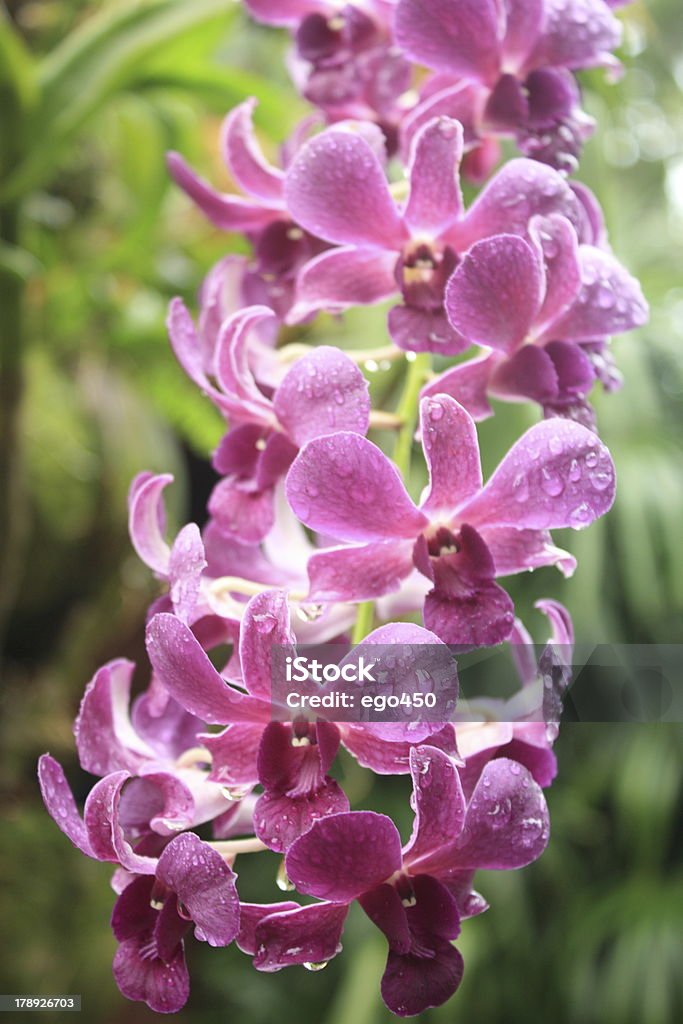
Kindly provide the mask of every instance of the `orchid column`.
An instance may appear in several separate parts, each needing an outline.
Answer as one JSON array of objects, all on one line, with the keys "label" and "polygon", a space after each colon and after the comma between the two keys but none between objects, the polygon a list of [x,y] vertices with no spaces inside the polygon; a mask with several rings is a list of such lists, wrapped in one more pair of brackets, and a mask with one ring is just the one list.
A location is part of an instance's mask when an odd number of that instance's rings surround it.
[{"label": "orchid column", "polygon": [[[554,780],[556,725],[542,713],[545,663],[528,660],[530,638],[501,579],[551,565],[571,576],[576,560],[553,542],[552,529],[586,527],[609,510],[616,494],[613,461],[599,437],[589,394],[597,381],[610,391],[619,383],[609,337],[643,324],[648,310],[637,283],[611,253],[597,200],[570,178],[593,123],[582,111],[576,69],[614,65],[620,23],[603,0],[438,0],[370,0],[346,5],[325,0],[247,0],[254,18],[289,29],[294,83],[316,109],[284,146],[281,167],[268,162],[251,125],[256,99],[246,99],[224,121],[221,144],[237,193],[219,193],[172,153],[169,172],[217,228],[246,237],[250,256],[229,255],[210,272],[202,288],[196,321],[180,300],[172,302],[167,327],[180,365],[224,417],[226,432],[212,459],[218,477],[203,530],[189,523],[172,539],[164,535],[163,493],[172,477],[142,473],[130,486],[129,515],[132,545],[161,583],[147,622],[149,685],[131,702],[132,664],[122,659],[103,666],[88,684],[74,730],[82,768],[99,777],[80,815],[60,766],[47,754],[40,761],[44,801],[55,822],[84,854],[114,864],[115,978],[123,994],[163,1013],[182,1008],[190,990],[183,950],[188,935],[218,947],[235,941],[264,973],[299,964],[317,970],[339,953],[347,908],[356,899],[389,944],[381,995],[393,1013],[405,1017],[445,1002],[458,988],[464,964],[455,944],[464,920],[488,909],[473,885],[476,870],[521,868],[542,854],[550,826],[542,789]],[[370,722],[275,716],[272,689],[275,649],[296,652],[296,643],[343,643],[466,651],[510,642],[519,675],[519,701],[487,703],[487,721],[457,709],[446,721]],[[405,843],[392,820],[377,810],[353,810],[332,769],[342,748],[370,772],[403,776],[416,819]],[[511,446],[487,481],[482,477],[476,422],[494,414],[492,400],[532,402],[539,420]],[[386,302],[386,331],[348,352],[315,341],[317,317]],[[237,872],[249,872],[249,856],[269,849],[282,858],[272,882],[316,901],[241,902]],[[403,365],[403,395],[393,408],[372,408],[366,375],[380,359]],[[567,610],[549,598],[540,603],[557,657],[574,643]],[[409,494],[411,465],[424,464],[429,481],[421,495]],[[460,177],[485,185],[467,208],[461,198]],[[505,138],[525,154],[498,166]],[[218,672],[216,652],[227,644],[231,655]],[[375,441],[393,432],[397,439],[384,450]],[[299,327],[301,340],[282,344]]]}]

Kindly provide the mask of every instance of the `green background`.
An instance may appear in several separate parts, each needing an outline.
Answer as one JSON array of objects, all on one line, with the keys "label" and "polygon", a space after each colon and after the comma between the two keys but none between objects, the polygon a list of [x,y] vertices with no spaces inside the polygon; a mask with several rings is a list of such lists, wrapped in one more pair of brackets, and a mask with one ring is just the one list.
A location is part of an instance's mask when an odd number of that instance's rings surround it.
[{"label": "green background", "polygon": [[[229,187],[215,139],[222,114],[249,94],[259,96],[258,128],[272,155],[304,109],[294,96],[283,69],[284,35],[251,25],[237,4],[215,0],[91,3],[71,0],[9,2],[0,21],[0,336],[2,363],[0,426],[0,612],[5,635],[0,776],[1,992],[39,994],[81,992],[87,1023],[152,1021],[153,1013],[120,997],[111,976],[108,869],[80,856],[46,816],[38,799],[34,764],[46,748],[62,760],[81,800],[92,781],[77,769],[70,727],[85,683],[99,663],[118,655],[143,660],[142,621],[155,584],[129,548],[124,499],[131,475],[143,468],[175,472],[171,513],[176,524],[199,515],[211,478],[204,459],[221,435],[218,415],[184,378],[169,351],[163,325],[167,299],[181,293],[192,303],[204,271],[226,251],[240,251],[240,239],[213,231],[167,180],[163,152],[176,147],[215,181]],[[566,725],[557,745],[561,775],[548,794],[554,834],[540,862],[520,873],[481,873],[478,883],[493,909],[463,927],[464,980],[458,996],[423,1020],[473,1024],[673,1024],[683,1019],[681,822],[683,730],[677,725]],[[683,28],[679,0],[655,0],[625,9],[624,78],[613,84],[599,71],[583,76],[587,107],[600,124],[586,150],[579,177],[595,190],[603,204],[615,252],[640,279],[653,310],[649,326],[615,342],[615,353],[626,380],[624,391],[596,399],[601,433],[616,458],[620,487],[615,510],[585,533],[557,537],[579,557],[579,570],[569,583],[549,568],[510,585],[519,609],[541,641],[544,622],[531,606],[539,596],[558,596],[570,606],[580,639],[588,641],[683,643]],[[317,975],[300,969],[260,976],[240,952],[188,944],[193,994],[179,1021],[238,1020],[250,1024],[296,1018],[304,1024],[378,1024],[391,1018],[378,997],[384,942],[361,913],[351,913],[342,956]],[[376,781],[345,759],[341,767],[354,805],[386,809],[409,828],[406,780]],[[384,344],[382,310],[356,312],[342,325],[320,318],[311,337],[366,347]],[[533,410],[503,406],[480,430],[488,468],[535,417]],[[276,858],[268,854],[242,868],[247,898],[275,900]],[[395,379],[381,373],[372,381],[375,394],[392,396]]]}]

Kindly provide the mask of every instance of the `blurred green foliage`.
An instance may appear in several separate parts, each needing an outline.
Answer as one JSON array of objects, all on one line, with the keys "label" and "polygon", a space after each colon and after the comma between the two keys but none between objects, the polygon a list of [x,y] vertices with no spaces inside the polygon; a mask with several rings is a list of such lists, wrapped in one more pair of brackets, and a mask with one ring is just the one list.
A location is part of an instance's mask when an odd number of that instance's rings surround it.
[{"label": "blurred green foliage", "polygon": [[[76,769],[70,726],[85,681],[100,662],[115,655],[143,658],[141,621],[155,587],[128,548],[124,496],[131,476],[141,468],[175,472],[171,514],[178,523],[188,516],[196,467],[220,436],[218,416],[185,379],[170,355],[163,324],[167,299],[180,292],[192,303],[202,277],[213,261],[243,244],[210,229],[166,179],[164,151],[178,148],[213,180],[230,187],[215,146],[221,115],[248,94],[258,95],[257,125],[272,154],[305,109],[294,96],[283,66],[284,36],[253,25],[230,0],[109,0],[13,0],[0,15],[0,339],[9,391],[3,394],[1,451],[14,453],[1,504],[12,491],[14,567],[2,692],[0,888],[4,937],[0,989],[7,992],[83,992],[87,1022],[151,1021],[155,1015],[118,997],[110,972],[113,943],[106,924],[112,900],[104,868],[80,857],[49,821],[36,797],[35,760],[45,748],[63,758],[82,798],[90,782]],[[672,1024],[683,1019],[681,830],[683,741],[681,728],[568,725],[559,740],[560,777],[549,793],[554,838],[540,863],[520,873],[482,874],[479,884],[493,911],[464,926],[461,943],[467,966],[461,993],[447,1006],[423,1015],[426,1022],[601,1024]],[[533,628],[542,625],[532,601],[552,593],[569,604],[582,640],[680,643],[683,602],[683,37],[679,0],[654,0],[625,9],[624,79],[611,85],[600,72],[585,77],[586,101],[600,128],[587,147],[580,176],[599,194],[616,252],[642,281],[653,310],[649,327],[614,344],[627,384],[620,394],[597,397],[600,430],[615,455],[620,481],[618,504],[606,519],[582,534],[558,538],[579,557],[579,571],[568,583],[550,569],[510,583],[519,609]],[[378,996],[383,942],[358,912],[347,926],[345,954],[318,975],[296,969],[273,976],[257,975],[238,951],[190,948],[193,994],[180,1022],[214,1022],[218,1016],[265,1024],[291,1013],[305,1024],[379,1024],[390,1019]],[[350,761],[344,761],[345,783],[357,805],[387,809],[407,830],[409,818],[404,780],[373,781]],[[316,322],[311,337],[364,347],[385,343],[382,309]],[[480,430],[489,469],[535,415],[532,410],[504,405]],[[274,856],[243,866],[247,897],[276,900]],[[396,368],[371,375],[374,398],[392,403],[397,384]]]}]

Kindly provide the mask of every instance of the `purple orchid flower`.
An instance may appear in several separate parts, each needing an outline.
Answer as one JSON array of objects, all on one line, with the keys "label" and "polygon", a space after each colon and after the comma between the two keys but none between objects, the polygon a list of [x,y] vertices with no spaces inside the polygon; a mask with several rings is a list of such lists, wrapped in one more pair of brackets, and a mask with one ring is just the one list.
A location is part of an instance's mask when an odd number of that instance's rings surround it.
[{"label": "purple orchid flower", "polygon": [[596,378],[595,352],[607,343],[608,336],[640,326],[647,321],[648,307],[639,285],[610,253],[592,245],[580,244],[572,226],[563,217],[534,218],[530,225],[529,240],[506,234],[476,242],[463,259],[447,285],[446,310],[452,326],[474,344],[489,348],[490,354],[450,369],[425,387],[422,395],[451,394],[478,420],[493,414],[486,395],[514,401],[531,400],[541,404],[546,416],[565,415],[592,423],[592,412],[585,399]]},{"label": "purple orchid flower", "polygon": [[[147,632],[148,652],[156,673],[179,704],[208,723],[228,726],[223,732],[200,735],[200,742],[210,753],[212,764],[210,778],[237,796],[243,796],[260,782],[264,790],[254,808],[254,832],[272,849],[283,850],[316,819],[349,806],[345,795],[328,773],[341,741],[361,763],[380,773],[405,773],[408,769],[410,747],[426,740],[455,754],[455,734],[452,724],[390,722],[386,723],[272,722],[274,710],[271,693],[274,644],[289,647],[296,654],[286,598],[282,592],[268,591],[251,598],[242,621],[239,650],[241,669],[239,679],[225,679],[214,667],[192,632],[176,616],[160,613],[151,620]],[[397,623],[374,630],[362,643],[417,645],[441,643],[431,632],[410,624]],[[407,663],[402,671],[408,680],[412,668]]]},{"label": "purple orchid flower", "polygon": [[[327,901],[321,906],[346,906],[357,899],[371,920],[384,932],[389,944],[388,960],[382,983],[382,995],[390,1010],[400,1016],[410,1016],[447,1001],[459,985],[463,971],[462,958],[451,942],[459,935],[461,919],[486,910],[486,903],[470,889],[474,870],[520,868],[536,859],[546,846],[549,832],[548,815],[542,792],[522,765],[504,758],[487,763],[469,800],[465,799],[455,764],[446,754],[426,744],[412,749],[410,756],[415,820],[410,840],[403,848],[397,828],[389,817],[369,811],[355,811],[331,815],[317,822],[290,847],[285,860],[287,875],[300,891]],[[280,964],[269,947],[269,917],[260,919],[260,938],[272,968]]]},{"label": "purple orchid flower", "polygon": [[311,556],[308,565],[311,601],[368,600],[398,588],[414,566],[434,584],[423,606],[425,625],[447,643],[463,646],[486,646],[504,641],[513,627],[513,603],[494,578],[555,563],[567,575],[574,569],[574,559],[553,545],[548,530],[569,526],[580,530],[610,509],[614,498],[615,480],[611,457],[596,435],[577,423],[556,419],[534,425],[512,448],[483,487],[476,430],[470,415],[449,396],[438,395],[421,402],[422,439],[431,482],[419,509],[410,499],[395,467],[381,450],[361,436],[342,433],[308,442],[291,467],[286,482],[289,504],[304,524],[344,543]]},{"label": "purple orchid flower", "polygon": [[395,343],[403,349],[454,354],[468,347],[468,340],[449,324],[443,307],[445,287],[462,254],[477,241],[502,232],[524,235],[532,215],[562,213],[583,233],[586,213],[576,196],[558,173],[533,161],[511,160],[489,183],[469,210],[464,213],[458,180],[458,168],[462,153],[462,128],[458,122],[446,117],[430,120],[415,137],[409,172],[409,196],[404,205],[396,202],[388,184],[379,148],[351,130],[329,129],[303,146],[287,172],[285,187],[287,206],[294,218],[308,230],[338,246],[311,260],[299,273],[296,302],[289,321],[304,319],[319,308],[337,313],[355,305],[373,304],[400,294],[404,302],[389,312],[389,331]]},{"label": "purple orchid flower", "polygon": [[252,119],[257,100],[249,99],[234,109],[225,119],[221,133],[221,149],[227,168],[244,195],[219,192],[192,170],[177,152],[168,153],[168,168],[177,185],[192,199],[213,225],[224,231],[244,233],[252,243],[254,255],[241,284],[249,301],[267,303],[282,319],[291,304],[295,276],[299,267],[325,247],[291,220],[286,207],[283,194],[284,171],[267,161],[256,139]]},{"label": "purple orchid flower", "polygon": [[47,754],[39,760],[39,775],[44,801],[56,824],[79,849],[96,859],[116,862],[136,873],[153,873],[158,854],[169,837],[227,813],[237,814],[220,785],[210,780],[208,770],[209,754],[199,746],[204,723],[184,710],[154,679],[148,690],[137,698],[129,714],[130,689],[134,665],[122,659],[103,665],[88,684],[74,728],[80,764],[83,770],[101,777],[87,798],[82,821],[60,765]]},{"label": "purple orchid flower", "polygon": [[[452,79],[449,85],[434,89],[411,115],[410,131],[414,131],[426,117],[462,111],[465,100],[471,105],[465,119],[475,123],[476,136],[506,135],[515,137],[524,154],[568,172],[575,171],[583,142],[592,132],[595,123],[581,111],[579,91],[572,70],[597,66],[620,67],[611,52],[621,40],[621,26],[603,0],[535,0],[531,3],[463,0],[398,0],[395,18],[395,38],[406,56]],[[462,82],[478,86],[463,93]]]},{"label": "purple orchid flower", "polygon": [[366,433],[369,423],[370,404],[367,382],[354,362],[338,349],[323,345],[296,361],[268,396],[259,386],[249,363],[253,329],[276,318],[268,307],[250,307],[230,317],[221,327],[211,372],[217,386],[211,383],[203,364],[199,337],[187,310],[180,300],[173,300],[167,322],[174,351],[184,370],[231,422],[231,427],[214,456],[214,466],[223,477],[210,497],[209,510],[221,533],[245,543],[258,543],[268,534],[274,523],[274,488],[291,464],[300,446],[314,437],[341,429]]},{"label": "purple orchid flower", "polygon": [[302,0],[283,4],[272,0],[246,0],[247,7],[256,19],[265,23],[288,27],[293,35],[294,52],[289,64],[294,80],[303,96],[319,108],[333,121],[350,117],[378,121],[388,134],[395,133],[395,124],[400,113],[399,97],[410,87],[411,67],[393,43],[391,31],[392,4],[386,0],[365,0],[361,3],[339,3],[332,0]]},{"label": "purple orchid flower", "polygon": [[182,1008],[189,996],[189,979],[184,954],[184,937],[194,924],[194,937],[213,946],[226,947],[236,938],[239,927],[240,907],[235,885],[235,875],[222,856],[192,833],[185,833],[170,840],[159,858],[154,875],[137,876],[119,895],[112,914],[112,928],[120,944],[114,957],[113,970],[116,982],[123,995],[132,1000],[143,1001],[155,1012],[174,1012]]}]

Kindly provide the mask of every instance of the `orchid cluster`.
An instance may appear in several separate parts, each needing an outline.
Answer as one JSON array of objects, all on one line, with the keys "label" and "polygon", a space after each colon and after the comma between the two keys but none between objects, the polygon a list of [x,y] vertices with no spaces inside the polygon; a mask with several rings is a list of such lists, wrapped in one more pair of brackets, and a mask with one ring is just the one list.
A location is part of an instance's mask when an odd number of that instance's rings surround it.
[{"label": "orchid cluster", "polygon": [[[581,110],[575,70],[615,63],[620,24],[604,0],[357,0],[245,0],[255,19],[289,29],[293,81],[315,110],[283,145],[281,165],[271,164],[255,138],[252,98],[228,114],[222,129],[222,152],[237,191],[219,192],[171,153],[170,174],[218,229],[246,236],[251,254],[223,258],[203,282],[196,323],[181,299],[171,303],[167,327],[178,363],[225,420],[225,434],[212,458],[217,477],[204,528],[189,523],[172,539],[166,534],[164,493],[172,477],[142,472],[130,486],[129,521],[132,545],[162,586],[147,616],[147,646],[152,671],[145,689],[132,699],[133,664],[111,661],[88,684],[74,728],[81,767],[98,778],[80,813],[60,765],[46,753],[39,769],[43,798],[57,825],[85,855],[114,864],[114,975],[122,993],[162,1013],[181,1009],[190,991],[183,946],[190,936],[215,946],[238,945],[264,973],[299,964],[316,971],[339,953],[348,906],[356,900],[388,941],[382,996],[393,1013],[405,1017],[445,1002],[459,986],[464,964],[455,944],[464,920],[488,909],[473,885],[477,869],[515,869],[535,861],[547,844],[550,824],[543,789],[554,780],[556,724],[539,712],[556,658],[530,659],[530,637],[500,579],[550,565],[571,576],[576,561],[552,541],[553,529],[583,529],[608,511],[615,496],[615,466],[597,431],[589,394],[597,380],[609,391],[619,385],[609,338],[645,323],[647,307],[639,288],[609,247],[598,203],[586,187],[567,179],[592,124]],[[480,717],[458,708],[447,722],[339,722],[303,716],[280,720],[272,706],[274,650],[304,644],[448,645],[454,653],[508,643],[520,677],[517,698],[484,702]],[[335,766],[340,750],[377,775],[410,775],[414,825],[406,842],[385,813],[351,808]],[[483,480],[476,422],[494,414],[491,399],[535,403],[540,420],[513,443],[488,480]],[[348,350],[309,342],[318,316],[385,302],[388,338],[379,346]],[[241,901],[235,865],[264,850],[282,858],[273,883],[305,898],[256,904]],[[372,409],[368,380],[380,365],[403,364],[404,390],[394,409]],[[538,603],[549,623],[550,651],[572,647],[572,622],[563,606],[549,599]],[[502,137],[512,138],[523,154],[494,171]],[[460,175],[487,182],[467,209],[461,196]],[[416,501],[409,492],[423,465],[429,480]]]}]

